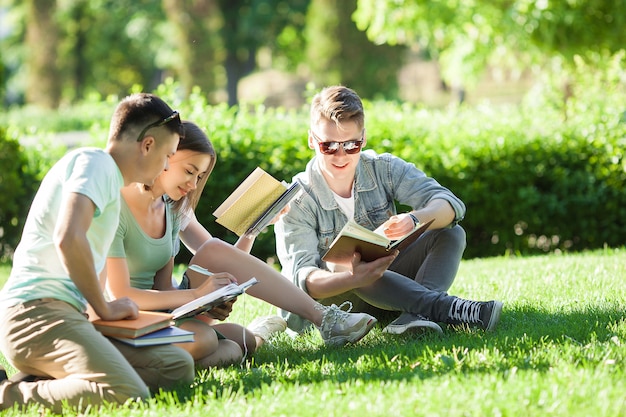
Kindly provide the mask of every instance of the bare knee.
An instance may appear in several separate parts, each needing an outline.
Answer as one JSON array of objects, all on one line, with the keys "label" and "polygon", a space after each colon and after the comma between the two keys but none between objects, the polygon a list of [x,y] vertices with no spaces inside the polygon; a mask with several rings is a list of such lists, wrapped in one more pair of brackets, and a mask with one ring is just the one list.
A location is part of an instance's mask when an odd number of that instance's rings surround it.
[{"label": "bare knee", "polygon": [[197,251],[194,257],[195,258],[203,259],[205,263],[210,263],[210,259],[222,259],[228,256],[233,249],[232,245],[221,240],[217,238],[211,238],[204,243]]},{"label": "bare knee", "polygon": [[194,332],[194,341],[190,343],[185,343],[176,345],[190,353],[194,360],[199,360],[216,352],[219,347],[219,342],[218,337],[214,329],[211,326],[196,320],[183,323],[180,327],[186,330]]},{"label": "bare knee", "polygon": [[254,353],[257,348],[257,342],[254,334],[247,328],[238,324],[232,323],[222,323],[214,325],[216,329],[228,339],[237,343],[242,351],[248,354]]}]

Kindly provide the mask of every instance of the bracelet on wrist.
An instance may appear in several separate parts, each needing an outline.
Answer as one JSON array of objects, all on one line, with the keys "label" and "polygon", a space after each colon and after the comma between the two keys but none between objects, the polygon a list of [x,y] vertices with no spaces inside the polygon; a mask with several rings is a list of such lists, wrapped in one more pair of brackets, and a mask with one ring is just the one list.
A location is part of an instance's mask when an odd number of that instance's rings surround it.
[{"label": "bracelet on wrist", "polygon": [[409,217],[410,216],[414,223],[414,226],[416,226],[420,223],[418,218],[412,213],[408,213]]}]

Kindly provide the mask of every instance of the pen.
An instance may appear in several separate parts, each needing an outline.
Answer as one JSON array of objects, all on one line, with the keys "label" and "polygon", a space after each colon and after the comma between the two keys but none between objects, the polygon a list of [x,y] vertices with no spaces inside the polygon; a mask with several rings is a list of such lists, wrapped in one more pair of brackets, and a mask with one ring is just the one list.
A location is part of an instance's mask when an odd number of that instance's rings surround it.
[{"label": "pen", "polygon": [[191,264],[188,268],[196,272],[209,276],[213,275],[213,273],[207,270],[207,269],[195,264]]}]

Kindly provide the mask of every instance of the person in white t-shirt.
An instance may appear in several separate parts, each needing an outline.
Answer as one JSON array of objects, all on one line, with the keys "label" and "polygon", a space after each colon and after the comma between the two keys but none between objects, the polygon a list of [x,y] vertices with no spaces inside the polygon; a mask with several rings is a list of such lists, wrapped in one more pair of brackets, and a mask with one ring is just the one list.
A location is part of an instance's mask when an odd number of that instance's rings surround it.
[{"label": "person in white t-shirt", "polygon": [[130,399],[144,399],[154,390],[194,380],[194,365],[191,356],[180,348],[169,345],[136,349],[105,337],[95,329],[86,316],[88,303],[100,318],[112,320],[137,317],[138,306],[128,298],[106,301],[98,279],[119,222],[120,202],[120,189],[126,184],[137,181],[152,184],[157,176],[167,167],[169,158],[175,154],[180,139],[184,134],[179,115],[162,100],[152,94],[138,93],[124,98],[117,106],[112,117],[106,149],[82,148],[71,151],[55,164],[45,176],[32,203],[20,242],[15,251],[11,273],[0,294],[0,349],[10,364],[28,378],[13,377],[0,382],[0,410],[19,405],[40,404],[59,413],[67,405],[79,409],[104,403],[123,403]]}]

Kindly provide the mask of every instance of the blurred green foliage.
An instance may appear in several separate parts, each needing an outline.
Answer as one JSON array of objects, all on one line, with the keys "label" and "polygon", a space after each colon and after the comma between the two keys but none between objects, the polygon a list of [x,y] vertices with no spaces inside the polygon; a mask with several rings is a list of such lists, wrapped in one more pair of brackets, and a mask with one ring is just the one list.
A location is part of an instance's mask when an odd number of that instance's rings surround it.
[{"label": "blurred green foliage", "polygon": [[0,262],[12,257],[12,253],[20,239],[22,230],[35,192],[44,175],[50,168],[55,160],[63,154],[58,151],[64,148],[46,147],[43,143],[30,149],[25,149],[7,129],[0,126],[0,180],[0,193],[3,197],[0,201]]},{"label": "blurred green foliage", "polygon": [[467,87],[475,84],[488,67],[510,68],[514,71],[526,68],[542,69],[560,75],[563,81],[568,81],[565,72],[575,66],[575,60],[582,58],[599,67],[613,55],[624,50],[626,32],[622,29],[626,23],[625,0],[574,0],[562,1],[508,0],[504,1],[482,0],[465,1],[451,0],[357,0],[357,8],[353,17],[359,29],[365,31],[372,42],[405,45],[426,50],[431,57],[440,63],[443,78],[449,83],[459,83]]}]

